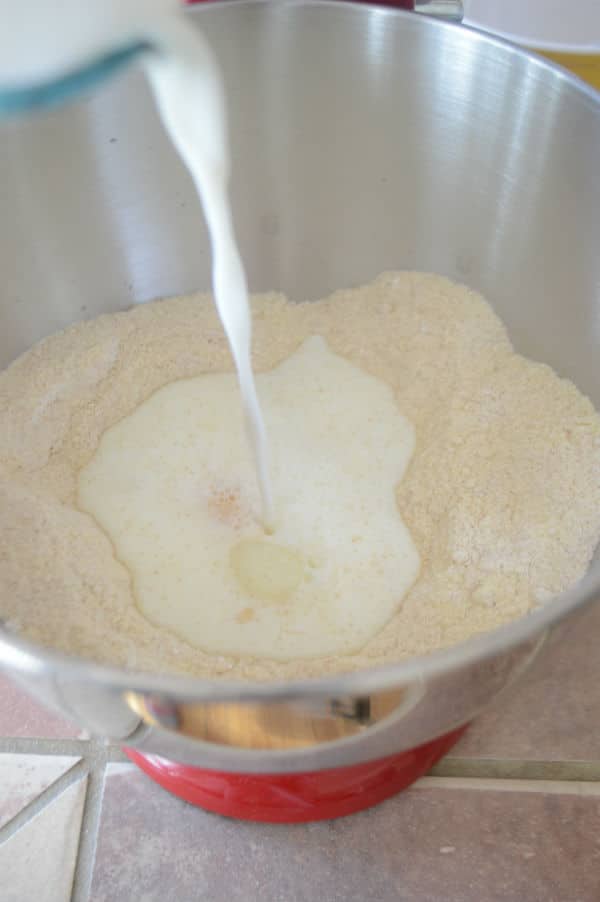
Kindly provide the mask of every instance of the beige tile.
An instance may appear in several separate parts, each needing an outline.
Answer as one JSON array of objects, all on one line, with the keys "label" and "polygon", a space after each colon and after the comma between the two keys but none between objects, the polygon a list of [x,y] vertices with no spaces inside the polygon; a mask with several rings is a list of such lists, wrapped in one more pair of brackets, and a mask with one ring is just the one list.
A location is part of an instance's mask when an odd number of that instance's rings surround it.
[{"label": "beige tile", "polygon": [[2,753],[0,757],[0,828],[6,823],[77,762],[79,758],[67,756],[25,755]]},{"label": "beige tile", "polygon": [[600,760],[600,608],[599,603],[582,615],[563,639],[549,650],[544,658],[501,700],[477,719],[460,743],[452,751],[453,756],[563,760]]},{"label": "beige tile", "polygon": [[78,846],[86,783],[84,778],[68,788],[56,799],[0,846],[0,897],[3,902],[69,902]]},{"label": "beige tile", "polygon": [[0,673],[0,737],[37,738],[71,738],[78,737],[82,731],[77,725],[48,710],[35,700],[24,690],[15,684],[7,675]]},{"label": "beige tile", "polygon": [[287,827],[237,822],[207,814],[165,793],[139,772],[122,770],[108,774],[99,839],[91,902],[187,902],[195,899],[210,902],[419,902],[597,902],[600,898],[600,796],[464,788],[464,781],[451,790],[438,780],[411,790],[370,811],[337,821]]}]

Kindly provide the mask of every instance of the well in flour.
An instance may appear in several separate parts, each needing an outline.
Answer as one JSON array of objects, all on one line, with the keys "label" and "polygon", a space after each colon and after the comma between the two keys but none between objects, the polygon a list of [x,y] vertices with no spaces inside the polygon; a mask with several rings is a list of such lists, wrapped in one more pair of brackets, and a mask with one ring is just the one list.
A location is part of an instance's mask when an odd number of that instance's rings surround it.
[{"label": "well in flour", "polygon": [[[285,660],[355,652],[364,646],[393,615],[419,572],[419,555],[398,510],[395,495],[414,449],[414,428],[399,411],[389,386],[330,351],[321,337],[312,336],[281,364],[257,377],[273,455],[271,472],[277,503],[272,535],[265,535],[254,474],[238,403],[238,386],[233,374],[208,374],[168,384],[104,434],[94,457],[78,474],[77,506],[92,515],[114,544],[116,555],[128,567],[137,604],[151,622],[169,629],[204,652]],[[236,502],[214,509],[214,489],[232,481],[231,488],[220,495]],[[251,608],[254,616],[240,616]]]},{"label": "well in flour", "polygon": [[[130,573],[119,560],[105,531],[76,505],[78,473],[90,462],[105,432],[174,380],[232,371],[229,354],[210,298],[193,296],[154,303],[78,325],[35,346],[0,376],[0,615],[33,640],[98,660],[151,670],[252,679],[286,678],[352,670],[447,646],[527,613],[534,606],[568,587],[585,573],[600,533],[600,421],[590,402],[570,383],[545,366],[516,355],[501,323],[480,295],[438,277],[415,273],[388,273],[363,288],[339,292],[320,302],[292,305],[276,294],[253,298],[256,370],[263,374],[292,356],[310,336],[322,336],[331,352],[390,386],[399,412],[415,427],[415,450],[395,495],[400,515],[422,560],[419,575],[388,622],[359,651],[286,661],[254,656],[202,652],[168,629],[155,627],[135,606]],[[235,485],[215,486],[208,502],[227,516],[244,517]],[[248,603],[237,615],[251,625],[256,609]]]}]

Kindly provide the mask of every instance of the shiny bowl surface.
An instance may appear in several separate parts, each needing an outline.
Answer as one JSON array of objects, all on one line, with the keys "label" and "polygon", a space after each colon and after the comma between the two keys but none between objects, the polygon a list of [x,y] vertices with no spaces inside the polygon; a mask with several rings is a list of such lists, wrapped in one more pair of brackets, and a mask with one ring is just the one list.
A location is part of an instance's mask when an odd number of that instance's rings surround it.
[{"label": "shiny bowl surface", "polygon": [[[215,47],[226,79],[233,147],[233,199],[235,220],[252,290],[283,290],[293,299],[315,299],[335,289],[369,281],[383,270],[407,268],[441,273],[483,292],[507,325],[517,349],[572,379],[600,407],[600,253],[600,95],[546,62],[483,34],[388,8],[334,2],[251,2],[202,5],[189,14]],[[524,619],[456,647],[380,669],[311,681],[271,684],[216,682],[111,669],[45,650],[0,631],[0,664],[44,700],[66,712],[95,734],[107,735],[141,751],[208,768],[246,772],[296,772],[353,764],[411,748],[468,722],[541,653],[549,641],[560,640],[571,617],[600,594],[600,562],[596,561],[580,586]],[[148,299],[210,287],[210,254],[202,215],[189,179],[163,133],[140,71],[131,71],[82,103],[37,119],[4,125],[0,145],[0,365],[5,365],[35,341],[82,318],[120,310]]]}]

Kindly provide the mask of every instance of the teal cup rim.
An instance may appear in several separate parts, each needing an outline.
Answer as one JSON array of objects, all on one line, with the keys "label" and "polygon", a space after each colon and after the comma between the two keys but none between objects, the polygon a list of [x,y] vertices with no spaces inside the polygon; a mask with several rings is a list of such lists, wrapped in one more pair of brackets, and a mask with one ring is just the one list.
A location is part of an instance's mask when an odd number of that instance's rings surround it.
[{"label": "teal cup rim", "polygon": [[33,84],[4,87],[0,86],[0,118],[25,114],[40,110],[56,108],[80,96],[122,69],[142,53],[152,50],[152,45],[142,41],[137,41],[103,54],[84,65],[46,82]]}]

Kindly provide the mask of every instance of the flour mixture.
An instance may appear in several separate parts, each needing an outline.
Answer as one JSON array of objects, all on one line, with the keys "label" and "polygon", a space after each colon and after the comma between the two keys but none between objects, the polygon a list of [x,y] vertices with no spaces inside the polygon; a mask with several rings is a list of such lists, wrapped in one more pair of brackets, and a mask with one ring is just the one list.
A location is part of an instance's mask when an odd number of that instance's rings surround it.
[{"label": "flour mixture", "polygon": [[[321,644],[294,657],[293,642],[270,655],[268,642],[243,644],[243,626],[255,629],[262,585],[250,585],[252,604],[230,608],[237,644],[195,646],[176,624],[142,614],[134,563],[127,561],[112,527],[82,510],[81,483],[98,461],[97,448],[115,427],[177,380],[232,371],[228,348],[210,298],[194,296],[161,301],[76,326],[35,346],[0,376],[0,614],[11,629],[45,645],[105,662],[149,670],[261,679],[315,675],[384,663],[452,644],[521,616],[581,578],[600,536],[600,420],[589,401],[547,367],[515,355],[502,325],[481,296],[436,276],[390,272],[364,288],[338,292],[319,303],[293,304],[274,294],[253,298],[255,367],[260,381],[279,365],[288,366],[317,342],[357,376],[372,377],[389,392],[399,420],[414,429],[414,450],[403,475],[401,446],[394,478],[398,520],[419,562],[392,599],[369,592],[368,558],[362,573],[365,588],[351,600],[379,612],[346,646]],[[381,462],[365,456],[365,474],[340,467],[340,509],[335,513],[335,484],[326,502],[336,517],[352,502],[351,481],[359,494],[381,470]],[[298,584],[292,559],[285,562],[270,604],[292,603]],[[243,544],[257,538],[243,534],[229,563],[252,582],[256,550]],[[366,447],[376,451],[380,425],[357,416]],[[285,487],[290,498],[302,497],[303,474],[292,469]],[[101,478],[114,469],[114,494],[126,487],[125,473],[111,463]],[[232,500],[229,486],[214,496],[217,513]],[[370,520],[358,513],[350,535],[359,535]],[[298,541],[280,545],[296,555]],[[198,604],[212,605],[211,597],[199,595]],[[300,549],[301,568],[306,565],[306,550]],[[268,629],[280,629],[275,616]],[[199,456],[199,470],[209,465]],[[344,560],[356,563],[346,549]]]}]

